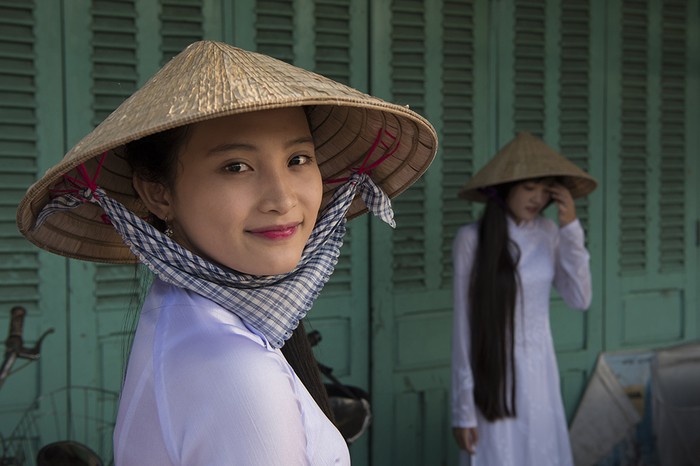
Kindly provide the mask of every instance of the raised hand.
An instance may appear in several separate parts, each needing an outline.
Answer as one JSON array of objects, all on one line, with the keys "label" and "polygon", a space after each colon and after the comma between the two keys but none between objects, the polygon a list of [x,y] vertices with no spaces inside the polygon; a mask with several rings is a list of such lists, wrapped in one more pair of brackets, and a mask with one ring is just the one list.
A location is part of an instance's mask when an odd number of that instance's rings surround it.
[{"label": "raised hand", "polygon": [[549,192],[558,209],[558,217],[560,228],[572,222],[576,219],[576,209],[573,198],[569,190],[563,185],[558,183],[553,185],[549,188]]}]

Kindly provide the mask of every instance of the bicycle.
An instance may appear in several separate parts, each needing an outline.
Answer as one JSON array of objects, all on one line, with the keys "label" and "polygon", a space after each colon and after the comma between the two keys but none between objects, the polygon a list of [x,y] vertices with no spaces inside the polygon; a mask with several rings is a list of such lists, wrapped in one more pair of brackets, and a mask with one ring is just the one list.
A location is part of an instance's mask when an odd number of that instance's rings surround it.
[{"label": "bicycle", "polygon": [[[0,466],[26,466],[33,463],[39,466],[104,466],[112,464],[111,456],[113,421],[118,398],[117,393],[90,387],[72,386],[58,389],[40,396],[32,402],[8,437],[0,437]],[[19,305],[11,309],[11,314],[9,335],[5,342],[5,355],[0,371],[0,389],[9,376],[40,358],[41,344],[54,329],[45,330],[32,348],[25,347],[22,335],[26,310]],[[27,364],[13,371],[13,367],[18,359],[28,359]],[[91,447],[95,447],[104,457],[109,456],[110,460],[106,463]]]},{"label": "bicycle", "polygon": [[[74,386],[61,388],[38,397],[26,411],[8,438],[0,438],[0,466],[27,466],[30,458],[34,458],[38,466],[112,466],[112,433],[118,398],[117,393],[91,387]],[[320,371],[330,381],[325,384],[338,429],[349,445],[365,433],[371,422],[372,417],[368,393],[360,388],[342,383],[332,373],[333,369],[317,361]],[[39,359],[42,341],[54,330],[50,329],[42,334],[33,348],[25,348],[22,336],[26,310],[19,306],[12,308],[9,335],[5,343],[5,358],[0,370],[0,388],[12,371],[13,364],[19,359],[29,359],[28,364]],[[307,335],[312,347],[321,342],[321,334],[316,330]],[[38,446],[48,438],[52,439],[50,443]],[[107,463],[102,462],[104,457],[110,458]],[[74,422],[78,417],[81,422]]]},{"label": "bicycle", "polygon": [[[348,446],[365,433],[371,423],[372,417],[369,394],[364,390],[358,387],[344,384],[332,374],[333,369],[317,361],[318,369],[329,381],[324,384],[334,416],[336,426],[345,439]],[[313,330],[307,335],[310,345],[314,348],[323,338],[318,330]]]}]

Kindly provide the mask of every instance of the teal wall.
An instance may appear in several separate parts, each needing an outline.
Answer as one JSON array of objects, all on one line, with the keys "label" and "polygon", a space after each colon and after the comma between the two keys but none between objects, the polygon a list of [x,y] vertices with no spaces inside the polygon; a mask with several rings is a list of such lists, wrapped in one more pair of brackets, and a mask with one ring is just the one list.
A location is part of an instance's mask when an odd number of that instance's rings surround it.
[{"label": "teal wall", "polygon": [[571,311],[553,294],[552,322],[567,413],[571,419],[599,351],[660,346],[696,339],[700,333],[698,282],[700,253],[700,0],[453,0],[296,0],[292,1],[238,0],[1,0],[0,11],[0,329],[6,328],[10,307],[20,304],[30,310],[24,333],[29,342],[49,326],[57,330],[46,341],[42,359],[12,376],[0,391],[0,433],[6,436],[35,397],[70,384],[118,390],[136,303],[135,267],[83,263],[41,252],[23,239],[13,226],[16,206],[27,187],[167,60],[190,42],[202,38],[221,40],[270,54],[414,109],[432,120],[440,136],[440,152],[425,177],[395,201],[398,226],[394,231],[372,218],[353,220],[338,269],[312,313],[309,325],[324,334],[317,356],[347,382],[371,389],[375,417],[372,432],[352,447],[353,464],[437,465],[453,463],[456,454],[449,431],[449,347],[451,312],[451,242],[457,227],[478,217],[478,207],[456,199],[457,189],[518,129],[538,134],[600,180],[598,191],[578,205],[592,257],[594,300],[587,314]]}]

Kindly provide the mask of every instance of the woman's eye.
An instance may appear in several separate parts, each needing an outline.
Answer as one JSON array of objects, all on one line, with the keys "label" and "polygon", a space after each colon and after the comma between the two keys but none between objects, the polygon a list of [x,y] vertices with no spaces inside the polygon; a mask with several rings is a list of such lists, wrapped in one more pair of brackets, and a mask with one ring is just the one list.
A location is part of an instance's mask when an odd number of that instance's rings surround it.
[{"label": "woman's eye", "polygon": [[226,166],[225,169],[227,172],[238,173],[250,170],[250,167],[244,163],[240,162],[235,162],[237,163],[232,163]]},{"label": "woman's eye", "polygon": [[290,166],[297,165],[303,165],[308,163],[312,160],[310,156],[304,155],[297,155],[293,157],[292,157],[289,163]]}]

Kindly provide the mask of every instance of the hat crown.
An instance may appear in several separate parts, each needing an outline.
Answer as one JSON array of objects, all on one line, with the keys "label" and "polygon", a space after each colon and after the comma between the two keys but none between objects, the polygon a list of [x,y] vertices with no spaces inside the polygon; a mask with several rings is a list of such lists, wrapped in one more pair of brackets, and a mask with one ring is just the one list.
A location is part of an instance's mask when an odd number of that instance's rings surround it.
[{"label": "hat crown", "polygon": [[[293,105],[296,101],[305,102],[315,98],[321,100],[340,93],[345,97],[364,101],[377,99],[312,72],[294,66],[268,56],[213,41],[200,41],[192,44],[172,59],[139,89],[127,99],[91,133],[73,148],[70,152],[99,150],[104,140],[113,141],[112,127],[115,123],[119,125],[122,133],[129,134],[131,140],[178,126],[208,119],[214,116]],[[129,118],[138,113],[139,118]]]}]

